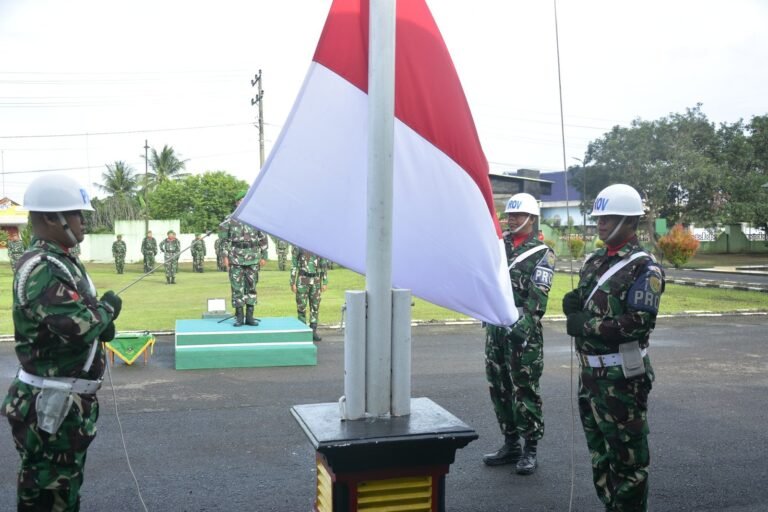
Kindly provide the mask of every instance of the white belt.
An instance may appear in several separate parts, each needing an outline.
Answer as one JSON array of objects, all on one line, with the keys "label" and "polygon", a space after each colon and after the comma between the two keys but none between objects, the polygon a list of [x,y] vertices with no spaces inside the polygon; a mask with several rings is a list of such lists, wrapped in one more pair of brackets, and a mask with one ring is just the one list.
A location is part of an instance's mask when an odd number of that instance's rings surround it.
[{"label": "white belt", "polygon": [[[622,366],[622,355],[619,353],[600,355],[589,355],[578,353],[578,356],[582,366],[586,366],[596,368],[605,367]],[[640,351],[643,358],[647,355],[647,348],[645,348]]]},{"label": "white belt", "polygon": [[42,377],[31,374],[20,368],[17,373],[17,377],[20,381],[32,386],[39,388],[51,388],[65,390],[79,394],[94,394],[101,388],[102,380],[90,380],[73,378],[51,377]]}]

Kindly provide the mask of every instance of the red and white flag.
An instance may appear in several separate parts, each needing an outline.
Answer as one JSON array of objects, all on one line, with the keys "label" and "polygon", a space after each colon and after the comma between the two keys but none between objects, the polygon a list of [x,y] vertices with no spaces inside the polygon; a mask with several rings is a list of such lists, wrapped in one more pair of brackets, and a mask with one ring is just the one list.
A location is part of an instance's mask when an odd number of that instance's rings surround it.
[{"label": "red and white flag", "polygon": [[[496,218],[486,160],[458,77],[444,42],[424,0],[398,1],[396,22],[393,235],[393,287],[410,289],[415,296],[495,325],[512,325],[517,319],[499,225]],[[288,119],[263,168],[234,216],[238,219],[361,273],[365,273],[368,100],[368,0],[334,0],[308,73]]]}]

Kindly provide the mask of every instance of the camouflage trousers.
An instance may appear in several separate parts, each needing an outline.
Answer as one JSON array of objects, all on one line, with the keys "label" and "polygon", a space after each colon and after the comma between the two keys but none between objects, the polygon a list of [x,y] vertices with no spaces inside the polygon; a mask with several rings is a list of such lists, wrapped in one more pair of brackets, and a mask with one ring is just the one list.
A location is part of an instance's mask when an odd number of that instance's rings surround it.
[{"label": "camouflage trousers", "polygon": [[531,337],[524,348],[521,341],[508,335],[504,328],[489,325],[486,330],[485,365],[491,400],[501,431],[503,435],[518,435],[527,440],[540,440],[544,433],[544,425],[539,380],[543,371],[543,338],[540,331]]},{"label": "camouflage trousers", "polygon": [[606,506],[607,510],[619,512],[643,512],[647,510],[649,454],[648,443],[647,401],[654,377],[653,370],[646,356],[646,376],[630,379],[624,378],[621,367],[593,368],[585,367],[581,368],[578,398],[578,407],[591,458],[594,485],[599,498]]},{"label": "camouflage trousers", "polygon": [[99,413],[98,403],[95,395],[75,395],[73,405],[56,434],[49,434],[37,429],[37,416],[34,405],[37,391],[32,392],[30,387],[15,380],[3,405],[3,412],[8,418],[16,448],[21,458],[21,467],[18,474],[17,501],[18,511],[31,512],[43,511],[60,512],[77,512],[80,508],[79,492],[82,485],[87,448],[96,436],[96,423]]},{"label": "camouflage trousers", "polygon": [[151,253],[145,253],[144,256],[144,273],[148,273],[149,272],[155,267],[156,263],[155,259],[155,255]]},{"label": "camouflage trousers", "polygon": [[202,255],[193,255],[193,271],[202,273],[204,270],[204,256]]},{"label": "camouflage trousers", "polygon": [[287,268],[287,251],[278,251],[277,256],[278,254],[278,269],[281,271],[285,271]]},{"label": "camouflage trousers", "polygon": [[218,252],[216,256],[217,265],[217,269],[220,271],[226,271],[228,270],[224,267],[224,263],[225,253],[223,252]]},{"label": "camouflage trousers", "polygon": [[229,270],[229,277],[232,294],[232,306],[235,308],[240,308],[244,305],[255,305],[257,301],[256,285],[258,282],[259,264],[252,265],[230,265]]},{"label": "camouflage trousers", "polygon": [[124,271],[125,261],[125,256],[121,256],[123,257],[115,257],[115,264],[116,272],[121,275]]},{"label": "camouflage trousers", "polygon": [[319,308],[321,299],[322,285],[322,278],[319,276],[305,276],[299,275],[297,279],[296,290],[297,315],[299,320],[306,324],[306,315],[307,305],[309,305],[309,324],[318,324]]},{"label": "camouflage trousers", "polygon": [[175,276],[178,271],[178,253],[166,253],[166,255],[164,263],[165,275],[167,279],[171,279],[175,277]]}]

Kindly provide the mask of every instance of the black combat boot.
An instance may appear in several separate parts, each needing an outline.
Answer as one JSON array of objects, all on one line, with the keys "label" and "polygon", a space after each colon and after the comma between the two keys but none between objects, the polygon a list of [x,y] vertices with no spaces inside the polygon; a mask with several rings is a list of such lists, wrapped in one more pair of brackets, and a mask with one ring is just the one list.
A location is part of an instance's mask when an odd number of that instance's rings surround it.
[{"label": "black combat boot", "polygon": [[537,467],[537,440],[525,440],[524,445],[524,451],[522,456],[516,465],[516,473],[520,475],[530,475],[534,473]]},{"label": "black combat boot", "polygon": [[520,459],[522,452],[519,442],[519,436],[515,434],[513,435],[505,435],[505,443],[500,449],[493,453],[490,453],[483,456],[483,461],[486,465],[493,466],[512,464],[517,463]]},{"label": "black combat boot", "polygon": [[318,342],[323,340],[322,339],[317,333],[317,323],[310,323],[310,326],[312,330],[312,338],[314,342]]},{"label": "black combat boot", "polygon": [[171,284],[171,280],[170,277],[166,276],[166,279],[167,283],[165,284]]},{"label": "black combat boot", "polygon": [[246,305],[246,310],[245,323],[250,326],[257,326],[259,325],[259,321],[253,317],[254,311],[254,305]]},{"label": "black combat boot", "polygon": [[171,284],[176,284],[175,280],[175,276],[171,277]]},{"label": "black combat boot", "polygon": [[234,326],[237,327],[244,325],[244,321],[243,308],[241,307],[236,307],[235,312],[235,321]]}]

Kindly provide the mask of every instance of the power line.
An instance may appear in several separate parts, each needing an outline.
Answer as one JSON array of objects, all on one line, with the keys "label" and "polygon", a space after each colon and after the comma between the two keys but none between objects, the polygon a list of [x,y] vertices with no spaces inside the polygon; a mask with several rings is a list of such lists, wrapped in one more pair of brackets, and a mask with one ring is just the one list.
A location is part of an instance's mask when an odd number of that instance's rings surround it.
[{"label": "power line", "polygon": [[215,125],[206,125],[187,127],[134,130],[84,133],[54,134],[46,134],[34,135],[30,134],[20,135],[12,135],[0,136],[0,139],[18,139],[41,138],[70,137],[96,136],[111,135],[116,135],[137,134],[176,131],[216,128],[232,127],[237,126],[251,126],[253,122],[235,123]]}]

